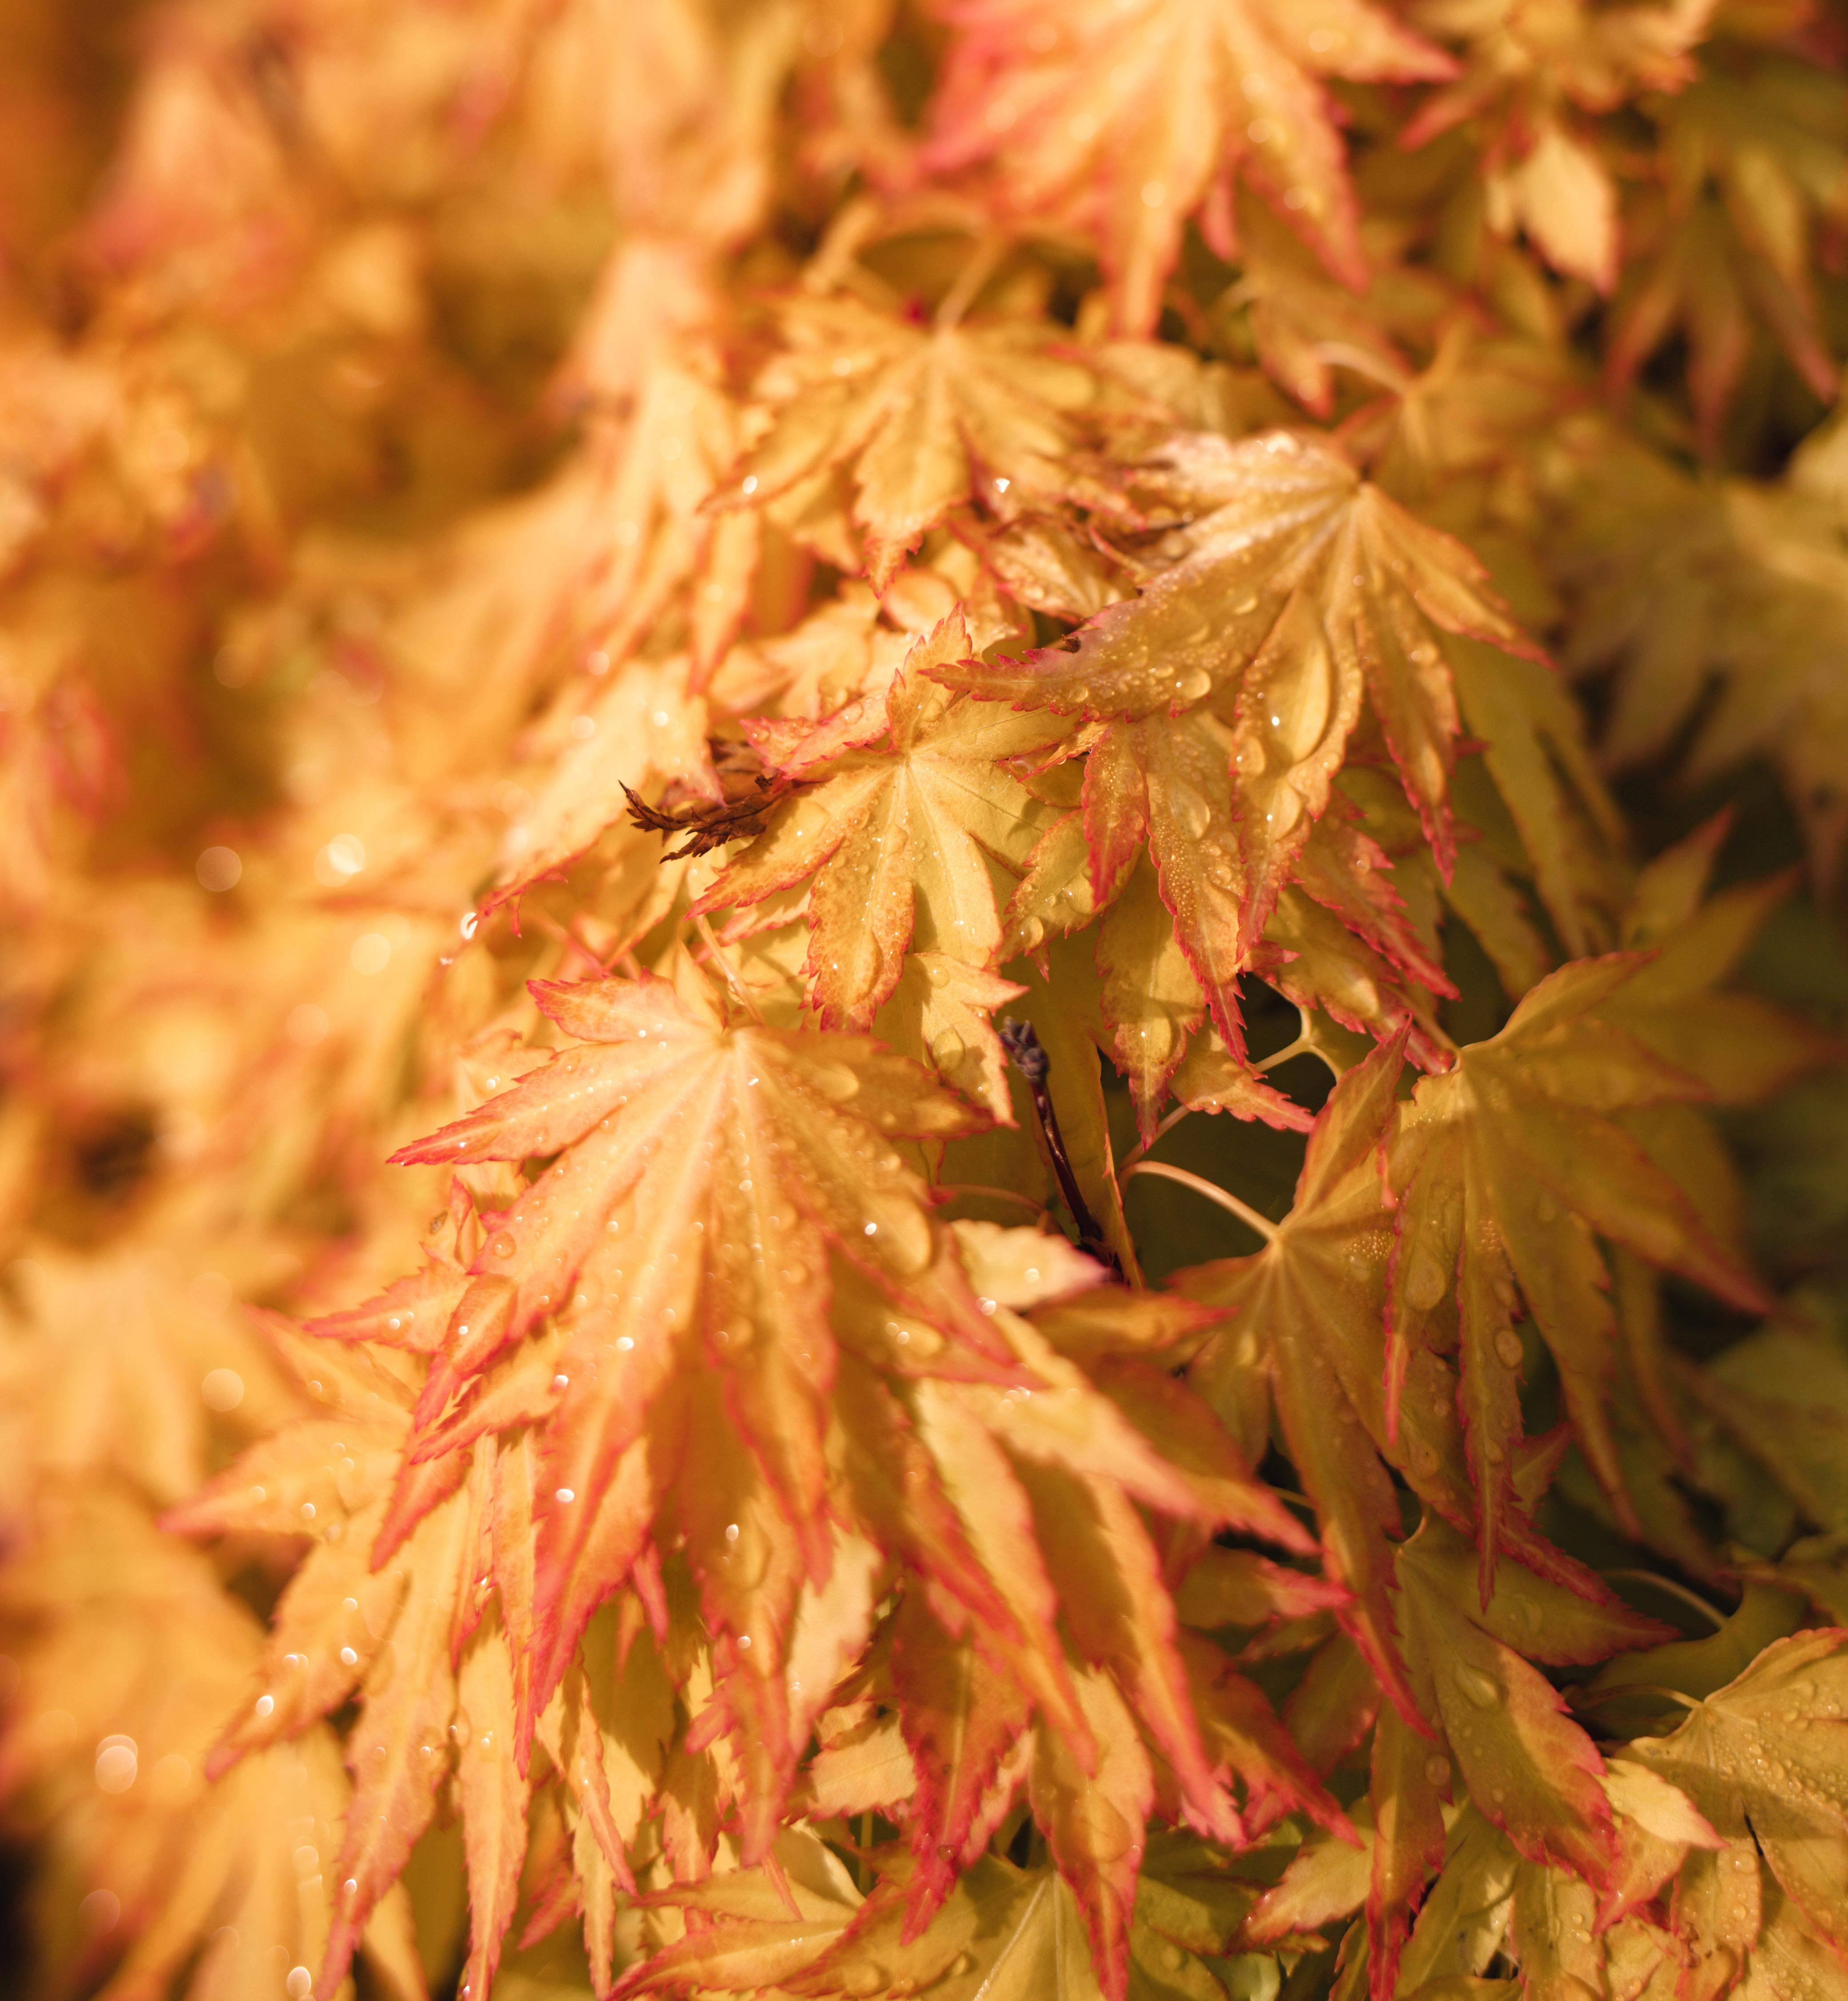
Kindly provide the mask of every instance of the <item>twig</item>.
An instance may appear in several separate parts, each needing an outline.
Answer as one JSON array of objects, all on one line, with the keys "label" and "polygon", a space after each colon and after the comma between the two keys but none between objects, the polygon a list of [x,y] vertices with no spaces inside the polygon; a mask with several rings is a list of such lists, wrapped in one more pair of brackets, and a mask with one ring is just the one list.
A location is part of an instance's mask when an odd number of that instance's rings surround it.
[{"label": "twig", "polygon": [[1081,1247],[1121,1278],[1122,1267],[1084,1201],[1064,1143],[1049,1088],[1050,1060],[1030,1022],[1009,1018],[997,1024],[999,1036],[1013,1064],[1027,1084],[1040,1134],[1063,1197],[1073,1218]]},{"label": "twig", "polygon": [[1279,1227],[1229,1191],[1185,1169],[1144,1159],[1136,1163],[1125,1172],[1125,1181],[1139,1174],[1152,1174],[1187,1187],[1218,1205],[1260,1234],[1268,1244],[1276,1241]]}]

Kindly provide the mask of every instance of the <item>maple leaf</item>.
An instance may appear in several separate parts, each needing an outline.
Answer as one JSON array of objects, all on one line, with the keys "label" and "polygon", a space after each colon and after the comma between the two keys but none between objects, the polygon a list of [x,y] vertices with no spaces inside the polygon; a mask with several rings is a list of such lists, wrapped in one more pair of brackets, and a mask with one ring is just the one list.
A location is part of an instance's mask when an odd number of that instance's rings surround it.
[{"label": "maple leaf", "polygon": [[1704,894],[1731,817],[1722,814],[1656,858],[1639,875],[1626,916],[1623,944],[1655,954],[1601,1010],[1602,1017],[1631,1030],[1669,1062],[1703,1081],[1716,1103],[1735,1105],[1761,1101],[1784,1091],[1808,1070],[1839,1054],[1837,1044],[1818,1026],[1751,993],[1721,990],[1788,889],[1784,878]]},{"label": "maple leaf", "polygon": [[177,1501],[204,1478],[214,1431],[229,1431],[241,1440],[286,1421],[295,1402],[291,1385],[241,1318],[228,1280],[215,1272],[183,1280],[176,1246],[129,1238],[80,1259],[52,1244],[33,1243],[13,1268],[18,1312],[0,1307],[4,1373],[17,1464],[68,1477],[106,1469],[130,1479],[156,1503]]},{"label": "maple leaf", "polygon": [[866,538],[868,576],[882,592],[923,534],[975,498],[1004,516],[1080,493],[1101,503],[1108,489],[1081,469],[1078,418],[1097,398],[1091,371],[1042,326],[1021,319],[923,326],[845,297],[791,298],[778,311],[788,350],[765,366],[753,393],[774,412],[771,430],[740,461],[731,507],[772,502],[806,479],[851,464],[854,485],[853,519]]},{"label": "maple leaf", "polygon": [[[1325,423],[1334,414],[1337,376],[1331,353],[1357,360],[1364,371],[1395,382],[1409,378],[1410,366],[1369,304],[1329,277],[1312,252],[1267,213],[1247,200],[1237,211],[1241,274],[1216,303],[1213,316],[1244,331],[1265,372],[1305,408]],[[1264,425],[1209,424],[1233,436]]]},{"label": "maple leaf", "polygon": [[1776,1894],[1759,1886],[1759,1860],[1800,1914],[1803,1928],[1818,1936],[1838,1957],[1848,1951],[1847,1817],[1843,1812],[1839,1769],[1844,1686],[1840,1632],[1804,1633],[1773,1642],[1735,1679],[1700,1701],[1672,1735],[1633,1740],[1626,1755],[1680,1789],[1727,1846],[1694,1851],[1677,1885],[1674,1912],[1695,1951],[1709,1961],[1715,1953],[1731,1954],[1736,1975],[1775,1922]]},{"label": "maple leaf", "polygon": [[[580,1041],[482,1110],[404,1154],[446,1161],[559,1153],[550,1172],[496,1220],[419,1408],[426,1424],[563,1293],[576,1296],[556,1366],[531,1485],[538,1495],[523,1602],[537,1637],[522,1707],[531,1717],[556,1688],[590,1610],[635,1564],[677,1469],[677,1519],[717,1651],[722,1707],[746,1747],[752,1841],[763,1842],[791,1785],[801,1741],[784,1672],[803,1575],[819,1591],[839,1561],[824,1536],[823,1501],[832,1490],[876,1543],[924,1561],[960,1620],[978,1615],[983,1648],[1084,1743],[1064,1664],[1044,1630],[1055,1605],[1029,1513],[1029,1484],[1065,1469],[1117,1516],[1115,1563],[1136,1606],[1133,1627],[1159,1669],[1167,1603],[1143,1529],[1116,1498],[1117,1487],[1166,1512],[1296,1533],[1241,1467],[1208,1463],[1203,1480],[1175,1468],[1025,1323],[995,1306],[980,1310],[891,1138],[952,1133],[972,1122],[915,1067],[865,1039],[723,1026],[687,1013],[660,981],[538,989],[540,1004]],[[1177,1672],[1168,1681],[1180,1705],[1148,1726],[1184,1755],[1192,1725]],[[854,1442],[835,1490],[827,1427],[837,1406]],[[1192,1772],[1206,1812],[1219,1796],[1195,1750]],[[410,1457],[446,1446],[440,1430]]]},{"label": "maple leaf", "polygon": [[1086,767],[1086,829],[1096,903],[1119,880],[1146,828],[1180,941],[1228,1044],[1241,1047],[1234,987],[1330,794],[1364,707],[1381,731],[1441,863],[1452,853],[1446,786],[1458,719],[1450,673],[1436,642],[1439,632],[1474,635],[1519,653],[1531,647],[1488,592],[1479,567],[1463,548],[1407,515],[1330,450],[1284,431],[1233,444],[1209,434],[1176,439],[1143,476],[1179,517],[1178,556],[1133,598],[1105,609],[1061,644],[1014,663],[938,669],[946,684],[1020,706],[1111,721]]},{"label": "maple leaf", "polygon": [[1617,299],[1606,364],[1610,380],[1625,388],[1674,329],[1687,336],[1689,387],[1703,447],[1711,455],[1749,351],[1754,316],[1762,322],[1817,398],[1833,401],[1839,365],[1825,343],[1807,247],[1818,220],[1840,216],[1844,102],[1839,78],[1769,50],[1755,51],[1733,74],[1715,66],[1658,110],[1665,155],[1686,163],[1662,193],[1637,204],[1627,224],[1637,249]]},{"label": "maple leaf", "polygon": [[804,719],[814,722],[840,710],[855,698],[881,693],[900,666],[914,639],[940,621],[955,606],[929,602],[918,607],[921,623],[902,586],[920,573],[907,570],[881,595],[865,583],[852,579],[786,632],[735,646],[715,675],[709,691],[712,701],[741,717]]},{"label": "maple leaf", "polygon": [[909,953],[899,983],[875,1021],[875,1028],[900,1052],[928,1064],[943,1081],[983,1108],[998,1126],[1012,1125],[1015,1120],[1006,1077],[1007,1058],[994,1022],[994,1014],[1025,990],[1011,982],[972,966],[953,953],[915,951]]},{"label": "maple leaf", "polygon": [[1479,1811],[1529,1858],[1556,1861],[1596,1881],[1606,1874],[1615,1853],[1598,1752],[1530,1658],[1557,1664],[1596,1661],[1666,1630],[1628,1609],[1590,1578],[1575,1591],[1509,1561],[1498,1568],[1495,1587],[1485,1605],[1477,1595],[1474,1553],[1457,1531],[1429,1517],[1395,1560],[1407,1658],[1423,1714],[1440,1731]]},{"label": "maple leaf", "polygon": [[1120,329],[1141,334],[1153,328],[1185,221],[1192,215],[1221,256],[1234,256],[1231,194],[1240,180],[1253,187],[1313,246],[1338,278],[1358,290],[1366,275],[1341,141],[1317,76],[1409,81],[1452,75],[1451,59],[1363,0],[1335,0],[1309,18],[1257,0],[1138,0],[1134,6],[1055,6],[1047,0],[936,0],[955,37],[933,110],[937,129],[925,158],[938,168],[993,159],[1007,203],[1018,213],[1053,212],[1100,239]]},{"label": "maple leaf", "polygon": [[[511,1917],[539,1775],[527,1762],[505,1621],[531,1621],[537,1455],[524,1431],[426,1463],[406,1459],[416,1382],[385,1366],[378,1350],[343,1344],[315,1359],[329,1412],[283,1429],[169,1517],[189,1531],[308,1532],[317,1538],[284,1592],[255,1681],[205,1765],[220,1774],[304,1730],[355,1693],[360,1707],[347,1745],[355,1786],[333,1879],[341,1885],[318,1986],[336,1990],[355,1944],[436,1810],[454,1756],[473,1911],[471,1968],[489,1979]],[[536,1725],[552,1776],[564,1790],[588,1937],[594,1951],[617,1884],[633,1883],[626,1854],[660,1777],[667,1691],[651,1642],[641,1638],[616,1672],[607,1614]],[[280,1328],[275,1336],[303,1366],[318,1344]],[[381,1300],[407,1321],[407,1286]],[[357,1316],[321,1328],[350,1341]],[[440,1335],[442,1314],[426,1310],[427,1340]]]},{"label": "maple leaf", "polygon": [[1470,46],[1460,77],[1429,96],[1399,136],[1399,145],[1412,150],[1468,120],[1487,137],[1478,156],[1489,214],[1505,233],[1521,226],[1557,270],[1584,278],[1608,293],[1619,263],[1618,185],[1593,132],[1573,112],[1611,113],[1643,90],[1671,94],[1697,75],[1689,52],[1708,30],[1711,0],[1671,0],[1671,4],[1603,9],[1572,5],[1536,11],[1493,0],[1428,0],[1415,11],[1419,26],[1439,37],[1463,38]]},{"label": "maple leaf", "polygon": [[812,1522],[824,1482],[822,1432],[834,1348],[827,1320],[830,1251],[845,1255],[903,1300],[993,1352],[966,1288],[946,1282],[921,1185],[890,1147],[893,1136],[954,1133],[972,1122],[915,1068],[867,1040],[723,1027],[689,1014],[663,982],[537,987],[540,1005],[579,1041],[481,1111],[398,1156],[450,1162],[560,1153],[550,1173],[504,1213],[476,1262],[479,1286],[508,1303],[498,1314],[454,1329],[438,1395],[425,1390],[425,1420],[543,1313],[582,1295],[557,1370],[566,1379],[546,1439],[545,1481],[561,1495],[538,1522],[541,1624],[563,1651],[545,1674],[554,1679],[590,1606],[579,1599],[584,1564],[618,1582],[640,1543],[600,1547],[636,1497],[619,1484],[625,1453],[647,1436],[651,1404],[698,1351],[708,1353],[761,1459],[764,1477],[796,1522]]},{"label": "maple leaf", "polygon": [[[1815,1292],[1722,1339],[1676,1279],[1757,1310],[1747,1255],[1828,1279],[1839,1043],[1766,996],[1832,1018],[1830,875],[1848,819],[1844,453],[1829,322],[1848,126],[1836,24],[1792,0],[710,0],[197,11],[105,78],[45,0],[8,37],[0,198],[9,288],[0,407],[0,905],[16,916],[0,978],[1,1790],[32,1882],[35,1990],[221,2001],[320,1985],[420,2001],[428,1977],[550,2001],[634,1991],[1333,2000],[1807,2001],[1840,1989],[1848,1851],[1832,1751],[1839,1637],[1795,1630],[1845,1608],[1843,1355]],[[1244,1208],[1262,1248],[1147,1293],[1178,1232],[1134,1241],[1112,1128],[1125,1084],[1146,1145],[1170,1101],[1265,1125],[1196,1129],[1249,1188],[1310,1127],[1291,1216]],[[1717,825],[1636,869],[1677,775],[1738,799],[1743,857],[1780,843],[1741,766],[1782,778],[1820,892],[1767,920],[1785,881],[1713,889]],[[1655,1638],[1589,1571],[1617,1533],[1740,1603],[1707,1637]],[[1237,1039],[1248,974],[1303,1018],[1261,1067]],[[1610,398],[1679,339],[1692,407]],[[1591,708],[1521,639],[1517,619],[1612,681]],[[1339,436],[1271,450],[1294,419],[1264,370]],[[150,1527],[136,1492],[221,1547],[201,1556]],[[1341,1080],[1317,1120],[1299,1080],[1307,1053]]]},{"label": "maple leaf", "polygon": [[635,664],[591,696],[574,687],[541,729],[553,758],[548,775],[505,839],[502,882],[479,907],[482,920],[503,903],[514,903],[540,879],[567,868],[612,824],[613,794],[633,796],[630,788],[676,784],[709,802],[721,785],[712,767],[705,739],[706,708],[689,690],[689,663],[683,656],[657,663]]},{"label": "maple leaf", "polygon": [[1686,1370],[1679,1376],[1688,1393],[1792,1498],[1806,1517],[1828,1530],[1848,1530],[1848,1489],[1840,1449],[1844,1425],[1848,1423],[1848,1369],[1839,1341],[1818,1301],[1800,1295],[1787,1303],[1774,1320],[1728,1348],[1702,1370]]},{"label": "maple leaf", "polygon": [[1403,1040],[1383,1045],[1339,1081],[1313,1127],[1291,1211],[1265,1248],[1251,1256],[1195,1268],[1180,1281],[1188,1296],[1231,1312],[1234,1325],[1213,1338],[1191,1365],[1188,1376],[1240,1437],[1263,1436],[1265,1408],[1273,1404],[1286,1447],[1317,1510],[1328,1572],[1352,1595],[1336,1614],[1416,1729],[1422,1714],[1399,1659],[1389,1539],[1399,1533],[1398,1509],[1381,1456],[1453,1519],[1468,1522],[1470,1505],[1449,1365],[1430,1350],[1420,1350],[1418,1389],[1401,1398],[1400,1429],[1390,1426],[1384,1396],[1385,1346],[1381,1326],[1391,1218],[1384,1205],[1379,1151],[1390,1129]]},{"label": "maple leaf", "polygon": [[[0,1787],[15,1824],[47,1831],[60,1872],[85,1886],[92,1932],[63,1946],[71,1971],[92,1980],[105,1964],[97,1948],[117,1954],[111,1985],[118,1993],[186,1993],[200,2001],[255,1989],[318,1961],[333,1915],[330,1861],[349,1798],[335,1741],[324,1726],[256,1756],[218,1786],[203,1783],[211,1737],[255,1666],[262,1636],[249,1613],[222,1591],[207,1559],[160,1533],[127,1496],[94,1489],[41,1507],[34,1545],[8,1564],[0,1601],[19,1674],[0,1752]],[[402,1888],[367,1927],[367,1957],[394,2001],[419,2001],[424,1989]],[[87,1804],[81,1817],[48,1808],[79,1784]]]},{"label": "maple leaf", "polygon": [[[1829,880],[1848,823],[1838,781],[1841,722],[1830,653],[1840,630],[1847,579],[1838,507],[1823,494],[1737,482],[1701,486],[1634,450],[1617,456],[1585,492],[1573,569],[1580,591],[1571,651],[1575,663],[1587,668],[1621,663],[1605,748],[1612,763],[1626,767],[1665,748],[1715,679],[1722,690],[1687,752],[1690,772],[1710,778],[1756,748],[1773,756],[1804,823],[1816,872]],[[1651,623],[1644,607],[1666,600],[1672,614]]]},{"label": "maple leaf", "polygon": [[1554,1358],[1577,1437],[1620,1506],[1621,1481],[1604,1411],[1614,1324],[1594,1231],[1749,1310],[1763,1301],[1754,1279],[1710,1238],[1687,1195],[1622,1126],[1626,1111],[1704,1096],[1702,1088],[1613,1023],[1591,1018],[1638,968],[1636,959],[1622,955],[1568,965],[1537,986],[1497,1038],[1462,1050],[1450,1073],[1420,1080],[1392,1150],[1391,1177],[1397,1193],[1389,1300],[1388,1407],[1400,1402],[1395,1383],[1454,1289],[1463,1415],[1486,1594],[1500,1542],[1511,1530],[1524,1540],[1514,1488],[1514,1450],[1521,1435],[1517,1386],[1524,1355],[1512,1310],[1520,1296]]},{"label": "maple leaf", "polygon": [[[870,1895],[851,1912],[825,1907],[807,1884],[792,1883],[801,1919],[774,1906],[771,1886],[743,1878],[718,1889],[715,1934],[696,1934],[632,1975],[635,1992],[668,1983],[679,1964],[698,1967],[700,1986],[738,1992],[774,1971],[781,1991],[812,2001],[879,1983],[903,1983],[948,2000],[1051,1995],[1063,2001],[1098,2001],[1126,1988],[1101,1978],[1092,1963],[1074,1890],[1053,1867],[1020,1868],[997,1856],[985,1856],[965,1874],[931,1926],[914,1939],[903,1937],[903,1867],[888,1852],[876,1856],[885,1874]],[[1143,2001],[1179,1994],[1202,2001],[1223,1990],[1209,1967],[1253,1895],[1250,1886],[1230,1877],[1225,1853],[1195,1839],[1155,1836],[1139,1885],[1125,1968],[1127,1995]]]},{"label": "maple leaf", "polygon": [[987,856],[1021,865],[1052,812],[997,764],[1004,759],[1049,753],[1068,732],[1056,718],[1012,716],[983,703],[955,700],[929,677],[932,670],[967,653],[967,627],[955,613],[914,646],[885,694],[854,705],[817,726],[778,760],[780,774],[803,785],[776,809],[764,833],[705,891],[695,909],[751,905],[811,878],[808,974],[817,1012],[828,1025],[865,1026],[892,998],[911,949],[940,955],[980,972],[990,964],[1003,934]]},{"label": "maple leaf", "polygon": [[607,541],[589,553],[572,609],[573,622],[609,666],[625,663],[655,624],[684,597],[691,658],[698,686],[720,659],[743,616],[758,555],[760,524],[754,514],[714,513],[706,507],[743,442],[739,412],[710,378],[717,370],[696,339],[683,357],[657,362],[642,381],[619,446],[601,454],[597,517],[608,524]]},{"label": "maple leaf", "polygon": [[[402,1376],[374,1364],[366,1348],[327,1348],[315,1362],[329,1411],[280,1429],[167,1518],[169,1526],[194,1533],[227,1530],[313,1536],[314,1546],[289,1584],[265,1651],[256,1696],[245,1696],[207,1763],[208,1775],[221,1774],[248,1755],[298,1733],[363,1686],[362,1714],[347,1746],[356,1787],[332,1879],[340,1885],[317,1989],[329,1995],[339,1985],[364,1925],[402,1870],[415,1840],[433,1814],[457,1696],[453,1662],[475,1606],[473,1593],[488,1461],[470,1470],[457,1453],[423,1468],[402,1465],[415,1388]],[[315,1344],[279,1332],[299,1352]]]}]

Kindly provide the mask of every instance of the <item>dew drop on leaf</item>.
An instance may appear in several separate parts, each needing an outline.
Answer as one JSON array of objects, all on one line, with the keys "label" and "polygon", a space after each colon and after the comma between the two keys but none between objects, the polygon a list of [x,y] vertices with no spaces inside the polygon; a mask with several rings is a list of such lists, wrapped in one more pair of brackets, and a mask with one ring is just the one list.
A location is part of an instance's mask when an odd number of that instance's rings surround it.
[{"label": "dew drop on leaf", "polygon": [[1453,1677],[1459,1690],[1477,1707],[1487,1710],[1499,1706],[1503,1700],[1502,1688],[1492,1677],[1467,1663],[1459,1663],[1453,1669]]}]

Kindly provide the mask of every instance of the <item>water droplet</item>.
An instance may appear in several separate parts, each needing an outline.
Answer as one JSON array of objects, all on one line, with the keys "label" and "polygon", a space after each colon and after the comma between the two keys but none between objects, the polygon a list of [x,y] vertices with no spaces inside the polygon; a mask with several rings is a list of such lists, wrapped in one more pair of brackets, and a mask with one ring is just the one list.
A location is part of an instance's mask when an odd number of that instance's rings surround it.
[{"label": "water droplet", "polygon": [[1523,1358],[1523,1344],[1519,1337],[1512,1328],[1505,1327],[1495,1335],[1494,1344],[1496,1354],[1503,1364],[1511,1369],[1519,1367]]},{"label": "water droplet", "polygon": [[1443,1756],[1435,1756],[1427,1760],[1425,1767],[1425,1777],[1432,1787],[1440,1787],[1448,1784],[1451,1775],[1451,1770],[1449,1760]]},{"label": "water droplet", "polygon": [[1453,1679],[1462,1693],[1478,1708],[1488,1709],[1499,1706],[1502,1699],[1500,1685],[1488,1675],[1468,1664],[1457,1664],[1453,1669]]},{"label": "water droplet", "polygon": [[1190,703],[1202,700],[1212,691],[1212,677],[1203,670],[1195,669],[1177,678],[1175,684],[1175,693],[1182,699]]},{"label": "water droplet", "polygon": [[1171,802],[1175,817],[1188,839],[1196,841],[1203,838],[1212,824],[1212,813],[1208,802],[1199,794],[1190,790],[1176,791]]},{"label": "water droplet", "polygon": [[823,1063],[813,1066],[806,1074],[813,1088],[832,1102],[845,1102],[857,1095],[860,1088],[860,1079],[854,1071],[844,1064]]},{"label": "water droplet", "polygon": [[510,1232],[502,1231],[494,1236],[489,1246],[491,1254],[496,1258],[503,1259],[511,1258],[517,1248],[516,1240]]},{"label": "water droplet", "polygon": [[1405,1270],[1402,1282],[1404,1297],[1411,1306],[1422,1313],[1431,1310],[1443,1299],[1447,1285],[1447,1275],[1443,1266],[1428,1252],[1422,1250],[1415,1252]]}]

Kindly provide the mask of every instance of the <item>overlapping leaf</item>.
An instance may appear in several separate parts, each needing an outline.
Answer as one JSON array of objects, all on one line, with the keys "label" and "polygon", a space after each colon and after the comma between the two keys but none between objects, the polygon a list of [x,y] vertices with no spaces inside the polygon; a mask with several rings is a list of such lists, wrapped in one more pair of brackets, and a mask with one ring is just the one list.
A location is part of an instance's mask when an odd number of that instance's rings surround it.
[{"label": "overlapping leaf", "polygon": [[1255,188],[1313,245],[1337,276],[1356,287],[1365,277],[1356,210],[1335,117],[1317,77],[1405,80],[1450,75],[1450,59],[1364,0],[1336,0],[1308,16],[1257,0],[1138,0],[1128,8],[1093,0],[1076,6],[1024,0],[936,0],[956,37],[936,106],[939,125],[930,157],[940,165],[993,159],[1009,205],[1072,220],[1100,242],[1123,330],[1140,334],[1152,329],[1186,221],[1194,216],[1221,256],[1234,256],[1233,190],[1241,181]]},{"label": "overlapping leaf", "polygon": [[1495,1039],[1463,1049],[1449,1073],[1421,1080],[1394,1144],[1390,1175],[1397,1193],[1389,1304],[1388,1402],[1404,1408],[1399,1376],[1419,1349],[1458,1349],[1463,1415],[1486,1594],[1498,1547],[1517,1513],[1514,1454],[1522,1432],[1517,1392],[1524,1356],[1515,1309],[1522,1300],[1554,1357],[1576,1434],[1608,1489],[1620,1496],[1621,1481],[1604,1411],[1614,1329],[1606,1271],[1595,1240],[1599,1235],[1749,1310],[1764,1299],[1754,1278],[1711,1238],[1687,1194],[1622,1126],[1624,1112],[1704,1097],[1703,1086],[1658,1057],[1641,1040],[1593,1014],[1638,969],[1636,959],[1620,955],[1571,964],[1537,986]]},{"label": "overlapping leaf", "polygon": [[958,612],[914,646],[887,691],[850,705],[781,753],[778,770],[802,788],[778,808],[760,836],[734,859],[701,900],[702,907],[750,906],[810,878],[807,974],[817,1012],[828,1025],[865,1027],[893,996],[913,947],[984,971],[1001,943],[1002,930],[987,855],[1023,867],[1033,841],[1053,816],[1001,766],[1010,757],[1046,759],[1067,731],[1056,717],[1012,715],[987,705],[953,699],[929,674],[968,652],[968,630]]},{"label": "overlapping leaf", "polygon": [[1087,766],[1086,825],[1095,901],[1106,900],[1147,830],[1181,943],[1228,1042],[1241,1044],[1234,990],[1330,794],[1364,711],[1381,733],[1443,866],[1453,851],[1446,785],[1458,726],[1455,691],[1437,639],[1442,632],[1471,635],[1520,652],[1530,645],[1488,592],[1481,569],[1462,547],[1417,523],[1324,447],[1280,431],[1232,445],[1210,435],[1176,439],[1147,475],[1151,490],[1178,519],[1175,557],[1134,598],[1103,611],[1061,645],[1013,664],[966,663],[938,677],[994,700],[1108,721]]}]

